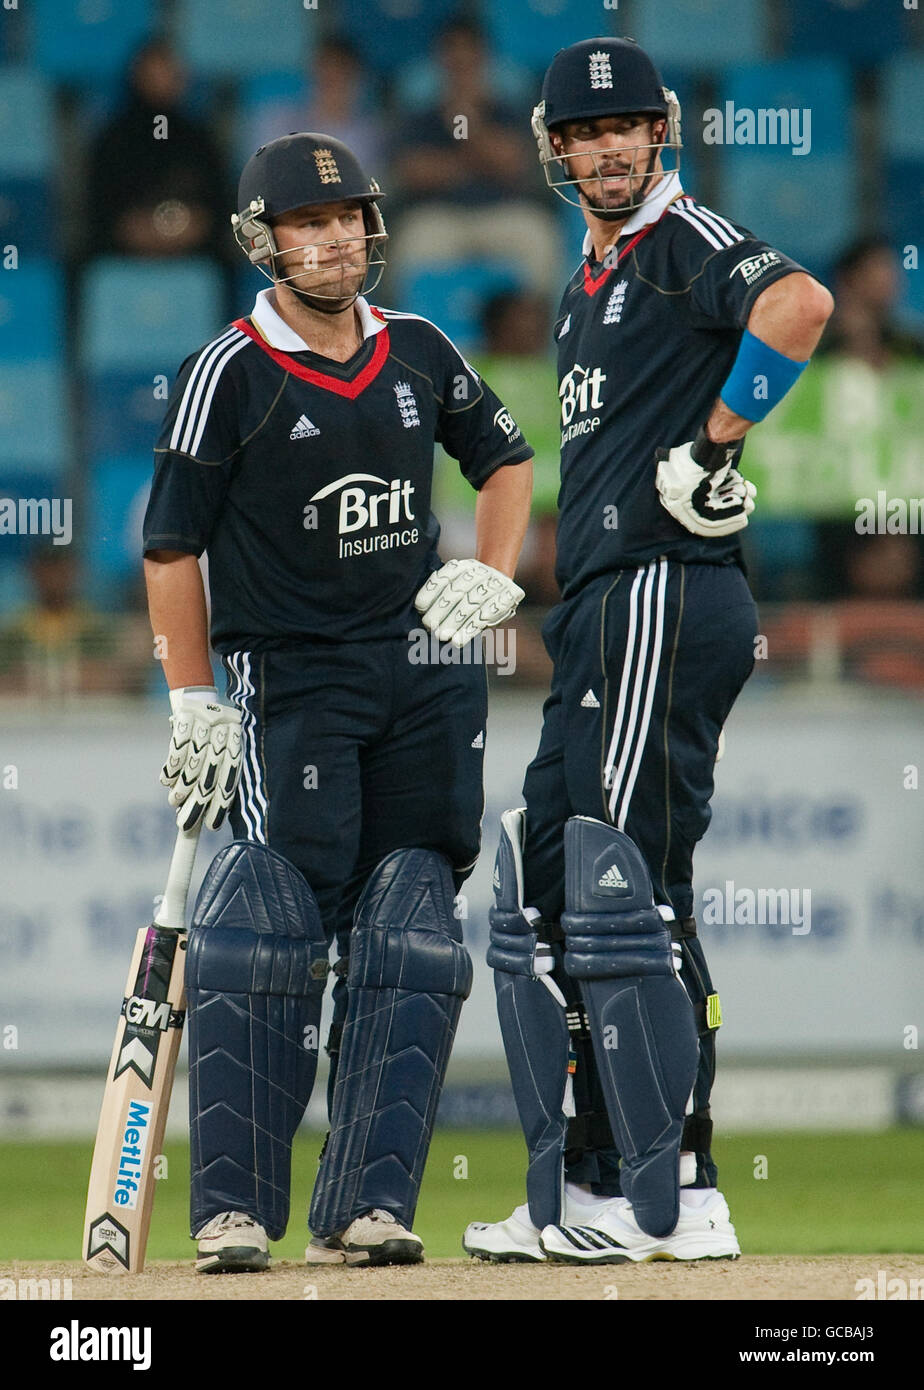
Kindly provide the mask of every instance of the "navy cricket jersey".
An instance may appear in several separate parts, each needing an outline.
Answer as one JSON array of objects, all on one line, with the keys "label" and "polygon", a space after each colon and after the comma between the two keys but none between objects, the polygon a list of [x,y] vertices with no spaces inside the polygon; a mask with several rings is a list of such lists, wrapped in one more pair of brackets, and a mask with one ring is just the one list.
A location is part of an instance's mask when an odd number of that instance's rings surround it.
[{"label": "navy cricket jersey", "polygon": [[618,242],[607,254],[619,264],[597,263],[587,234],[584,260],[565,290],[554,331],[557,342],[561,413],[561,487],[559,497],[557,579],[566,598],[599,573],[639,565],[663,555],[680,562],[741,563],[738,537],[709,538],[692,535],[662,507],[656,488],[656,449],[691,442],[707,419],[731,369],[754,300],[771,283],[803,268],[747,231],[685,196],[675,175],[667,177],[625,223]]},{"label": "navy cricket jersey", "polygon": [[319,638],[351,640],[405,635],[417,621],[412,600],[429,572],[440,564],[436,551],[440,528],[430,509],[435,441],[458,460],[464,476],[478,490],[497,468],[531,458],[532,450],[502,404],[438,328],[416,315],[374,308],[357,300],[365,339],[355,355],[342,364],[314,353],[274,310],[269,291],[259,293],[251,318],[238,320],[184,361],[174,385],[155,452],[155,472],[143,530],[143,548],[208,553],[212,646],[220,653],[290,647]]}]

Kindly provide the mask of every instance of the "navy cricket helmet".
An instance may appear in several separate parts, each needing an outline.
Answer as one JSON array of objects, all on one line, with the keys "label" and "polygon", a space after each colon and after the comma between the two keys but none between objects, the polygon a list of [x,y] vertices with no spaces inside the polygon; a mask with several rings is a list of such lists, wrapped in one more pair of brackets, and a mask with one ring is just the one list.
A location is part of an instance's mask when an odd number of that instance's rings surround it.
[{"label": "navy cricket helmet", "polygon": [[[531,123],[548,185],[566,201],[582,208],[589,204],[596,216],[622,218],[643,202],[652,176],[645,177],[642,187],[616,211],[597,206],[579,185],[593,185],[598,179],[574,179],[570,177],[566,158],[554,151],[549,134],[567,121],[639,114],[667,119],[667,131],[663,142],[632,147],[632,166],[629,177],[636,177],[635,164],[642,151],[674,150],[675,163],[669,174],[679,169],[681,142],[681,113],[676,94],[665,86],[650,56],[631,39],[601,36],[574,44],[557,52],[544,77],[540,101],[534,109]],[[601,146],[580,152],[592,156],[605,152]],[[576,188],[584,202],[562,190]],[[604,177],[593,161],[599,181]]]},{"label": "navy cricket helmet", "polygon": [[[274,283],[285,283],[311,307],[338,313],[361,292],[369,292],[378,284],[385,266],[384,247],[388,237],[377,201],[385,196],[376,180],[367,176],[353,152],[341,141],[322,133],[300,132],[281,137],[259,148],[246,164],[239,179],[238,210],[231,218],[235,238],[250,260]],[[366,235],[361,238],[342,238],[289,249],[306,251],[305,265],[293,274],[279,275],[276,259],[280,254],[272,232],[273,222],[299,207],[358,200],[362,207]],[[352,294],[320,294],[291,284],[317,270],[316,252],[322,247],[336,246],[341,256],[342,279],[350,265],[343,260],[344,247],[355,249],[357,241],[363,241],[368,275],[375,267],[378,272],[373,281]]]}]

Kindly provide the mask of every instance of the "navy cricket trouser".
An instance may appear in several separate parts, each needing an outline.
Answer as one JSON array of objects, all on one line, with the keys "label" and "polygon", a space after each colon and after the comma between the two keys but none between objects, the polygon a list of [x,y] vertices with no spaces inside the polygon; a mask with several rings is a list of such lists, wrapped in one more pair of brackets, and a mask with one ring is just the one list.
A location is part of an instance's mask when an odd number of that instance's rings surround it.
[{"label": "navy cricket trouser", "polygon": [[442,852],[452,864],[459,887],[479,854],[483,805],[482,761],[487,710],[486,672],[483,664],[412,664],[408,640],[395,638],[376,641],[313,643],[302,648],[225,655],[229,698],[242,712],[243,763],[239,794],[229,814],[235,838],[255,839],[278,851],[302,872],[316,896],[327,934],[346,952],[355,903],[371,871],[393,850],[412,846]]},{"label": "navy cricket trouser", "polygon": [[[736,566],[680,564],[662,557],[643,565],[599,577],[553,610],[542,634],[555,668],[538,751],[526,774],[525,901],[539,908],[553,938],[564,904],[564,824],[571,815],[591,816],[615,824],[639,845],[650,871],[656,902],[674,907],[683,954],[683,978],[699,1018],[700,1064],[683,1147],[697,1152],[697,1185],[714,1186],[709,1105],[715,1062],[715,1030],[706,1024],[706,999],[713,990],[694,923],[692,877],[693,850],[708,827],[719,732],[753,667],[758,615],[743,572]],[[614,1170],[602,1154],[599,1174],[588,1172],[576,1154],[568,1177],[607,1183]],[[576,1150],[606,1147],[593,1142],[601,1127],[589,1121],[577,1134]],[[588,1111],[603,1109],[593,1076],[581,1088]],[[594,1071],[590,1046],[579,1049],[588,1058],[587,1072]],[[574,985],[562,972],[563,987],[574,997]]]}]

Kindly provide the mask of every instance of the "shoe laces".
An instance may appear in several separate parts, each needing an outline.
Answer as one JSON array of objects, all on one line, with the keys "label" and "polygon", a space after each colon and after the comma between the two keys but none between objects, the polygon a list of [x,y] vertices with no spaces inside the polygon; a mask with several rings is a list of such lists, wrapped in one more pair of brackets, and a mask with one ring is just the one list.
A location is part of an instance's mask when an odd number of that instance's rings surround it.
[{"label": "shoe laces", "polygon": [[215,1235],[234,1227],[252,1227],[257,1224],[252,1217],[245,1213],[239,1212],[225,1212],[212,1219],[199,1233],[198,1239],[208,1235]]}]

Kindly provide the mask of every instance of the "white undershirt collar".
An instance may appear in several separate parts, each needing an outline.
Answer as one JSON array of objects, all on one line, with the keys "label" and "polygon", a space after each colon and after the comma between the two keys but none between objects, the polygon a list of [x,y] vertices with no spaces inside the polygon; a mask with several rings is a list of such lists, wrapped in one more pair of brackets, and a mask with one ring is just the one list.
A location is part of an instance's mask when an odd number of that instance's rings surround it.
[{"label": "white undershirt collar", "polygon": [[[630,216],[622,226],[619,235],[619,239],[633,234],[658,220],[671,201],[683,193],[677,170],[666,171],[664,176],[643,202]],[[586,255],[593,250],[593,241],[589,228],[585,234],[581,252]]]},{"label": "white undershirt collar", "polygon": [[[307,342],[286,323],[273,305],[271,287],[258,292],[251,315],[252,320],[272,348],[290,353],[313,350]],[[361,296],[354,301],[359,313],[364,340],[377,333],[386,326],[383,320],[376,318],[366,300]]]}]

